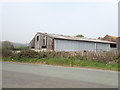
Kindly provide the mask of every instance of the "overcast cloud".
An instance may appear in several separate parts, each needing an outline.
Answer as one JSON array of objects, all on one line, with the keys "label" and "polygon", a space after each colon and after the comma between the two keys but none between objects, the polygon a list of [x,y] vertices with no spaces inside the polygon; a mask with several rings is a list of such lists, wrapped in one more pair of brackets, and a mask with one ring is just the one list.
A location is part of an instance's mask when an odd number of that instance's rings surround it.
[{"label": "overcast cloud", "polygon": [[86,37],[91,38],[97,38],[100,36],[104,36],[107,34],[115,36],[118,36],[118,7],[117,3],[111,2],[70,2],[50,2],[48,3],[44,2],[38,3],[4,3],[0,9],[1,10],[0,14],[2,15],[1,19],[2,19],[1,25],[2,33],[2,40],[8,40],[14,42],[25,43],[29,43],[29,42],[34,36],[37,32],[44,32],[48,33],[61,34],[74,36],[78,34],[82,34]]}]

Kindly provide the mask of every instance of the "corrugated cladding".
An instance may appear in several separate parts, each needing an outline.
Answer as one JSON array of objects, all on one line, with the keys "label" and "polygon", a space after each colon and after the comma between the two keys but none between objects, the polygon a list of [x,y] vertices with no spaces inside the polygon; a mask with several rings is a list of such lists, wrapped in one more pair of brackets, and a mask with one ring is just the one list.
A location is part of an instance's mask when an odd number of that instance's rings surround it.
[{"label": "corrugated cladding", "polygon": [[110,50],[110,44],[104,43],[96,43],[96,51],[105,51]]},{"label": "corrugated cladding", "polygon": [[101,51],[105,50],[109,50],[110,45],[109,47],[110,44],[102,43],[89,42],[81,41],[66,40],[59,39],[55,39],[54,42],[54,50],[57,51],[81,51],[85,50],[90,51],[97,51],[95,50],[99,51],[103,50]]}]

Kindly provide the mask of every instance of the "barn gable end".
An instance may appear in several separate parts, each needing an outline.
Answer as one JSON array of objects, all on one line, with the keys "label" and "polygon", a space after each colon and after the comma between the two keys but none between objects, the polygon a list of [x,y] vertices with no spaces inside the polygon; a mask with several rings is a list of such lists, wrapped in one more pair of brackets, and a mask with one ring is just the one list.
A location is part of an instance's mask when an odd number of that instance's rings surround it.
[{"label": "barn gable end", "polygon": [[[39,33],[39,31],[35,36],[33,40],[30,42],[29,47],[32,49],[39,50],[44,49],[48,50],[52,50],[52,42],[53,38],[50,37],[43,33]],[[32,48],[32,47],[34,43],[34,48]]]}]

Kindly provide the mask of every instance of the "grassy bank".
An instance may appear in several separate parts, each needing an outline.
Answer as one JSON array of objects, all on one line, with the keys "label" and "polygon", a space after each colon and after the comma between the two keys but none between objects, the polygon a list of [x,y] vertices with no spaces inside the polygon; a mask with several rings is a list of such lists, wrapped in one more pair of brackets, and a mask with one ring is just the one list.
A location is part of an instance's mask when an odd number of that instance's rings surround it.
[{"label": "grassy bank", "polygon": [[[41,59],[35,58],[11,58],[9,57],[5,58],[4,56],[3,61],[15,62],[19,62],[23,63],[21,62],[28,63],[42,64],[53,65],[66,66],[75,67],[79,67],[94,68],[98,69],[111,70],[118,71],[118,63],[114,62],[114,63],[107,62],[100,60],[88,60],[87,58],[87,60],[83,58],[78,59],[70,58],[39,58]],[[120,69],[119,70],[120,72]]]},{"label": "grassy bank", "polygon": [[4,49],[6,50],[3,50],[2,54],[3,58],[3,61],[17,62],[32,63],[40,64],[55,65],[65,66],[76,67],[80,67],[95,68],[100,69],[113,70],[118,71],[118,65],[120,58],[118,56],[118,52],[110,52],[112,51],[108,52],[107,51],[101,52],[92,52],[88,51],[82,52],[63,52],[65,51],[59,52],[53,52],[55,51],[51,52],[52,51],[44,52],[38,52],[31,50],[22,50],[19,52],[8,50]]}]

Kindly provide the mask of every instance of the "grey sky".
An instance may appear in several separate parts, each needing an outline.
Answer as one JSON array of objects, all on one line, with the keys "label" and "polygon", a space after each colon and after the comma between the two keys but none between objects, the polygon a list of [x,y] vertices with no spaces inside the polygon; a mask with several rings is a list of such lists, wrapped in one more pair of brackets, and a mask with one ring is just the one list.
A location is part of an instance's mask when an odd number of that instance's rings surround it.
[{"label": "grey sky", "polygon": [[74,36],[78,34],[82,34],[87,37],[90,38],[97,38],[100,36],[104,36],[107,34],[118,36],[118,10],[117,3],[109,2],[98,2],[100,3],[94,2],[79,2],[77,3],[73,2],[71,3],[67,2],[61,3],[63,2],[55,3],[50,2],[48,3],[44,3],[40,2],[42,3],[9,3],[3,4],[2,11],[2,38],[3,40],[7,40],[15,42],[25,43],[29,43],[29,42],[37,32],[44,32],[48,33],[61,34]]}]

